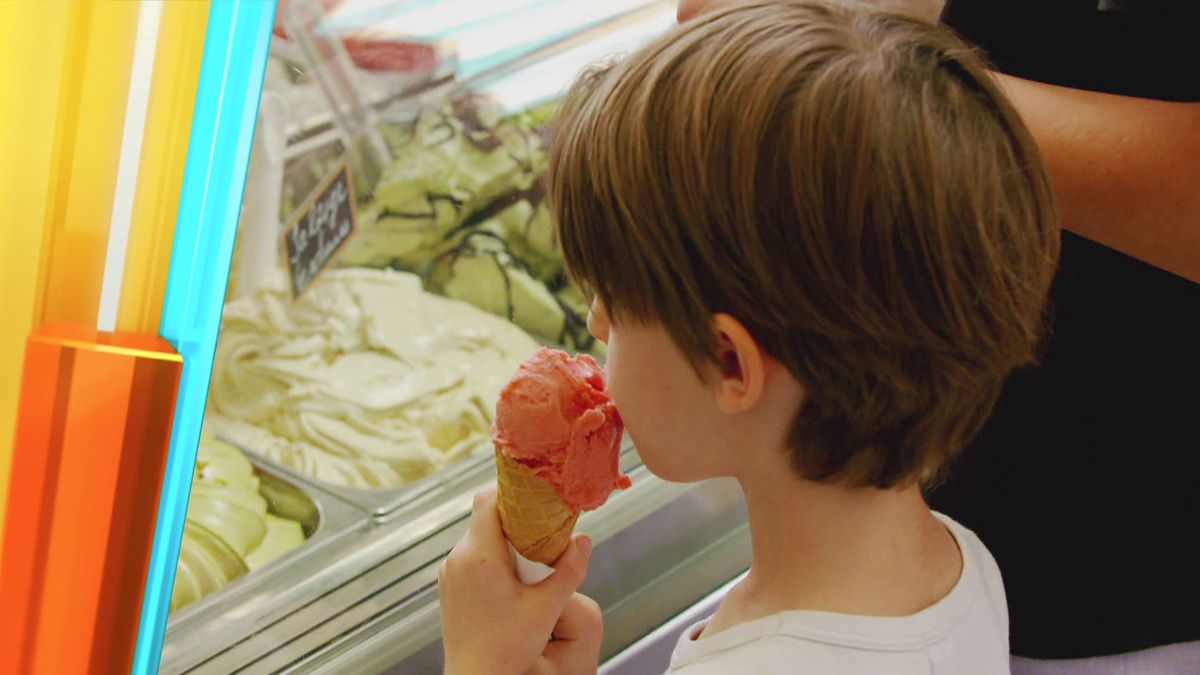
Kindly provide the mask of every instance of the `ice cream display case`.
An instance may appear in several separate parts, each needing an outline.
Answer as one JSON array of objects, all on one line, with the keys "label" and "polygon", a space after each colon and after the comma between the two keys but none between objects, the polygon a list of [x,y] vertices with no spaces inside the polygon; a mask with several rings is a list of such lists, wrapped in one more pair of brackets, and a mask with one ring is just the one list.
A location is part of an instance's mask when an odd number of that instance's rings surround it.
[{"label": "ice cream display case", "polygon": [[[493,3],[371,2],[337,12],[313,1],[282,3],[259,116],[161,661],[161,672],[441,672],[436,581],[438,564],[464,531],[472,493],[496,479],[491,427],[498,393],[521,361],[545,345],[604,358],[604,348],[586,332],[586,302],[562,269],[541,184],[557,100],[576,73],[588,63],[635,47],[672,25],[675,3],[644,0],[603,3],[505,1]],[[647,472],[626,438],[619,462],[633,486],[612,496],[602,510],[581,515],[577,528],[593,537],[597,550],[585,588],[606,611],[604,658],[613,656],[747,568],[745,515],[736,487],[719,482],[694,486],[665,484]],[[525,21],[532,28],[504,41],[492,34]]]}]

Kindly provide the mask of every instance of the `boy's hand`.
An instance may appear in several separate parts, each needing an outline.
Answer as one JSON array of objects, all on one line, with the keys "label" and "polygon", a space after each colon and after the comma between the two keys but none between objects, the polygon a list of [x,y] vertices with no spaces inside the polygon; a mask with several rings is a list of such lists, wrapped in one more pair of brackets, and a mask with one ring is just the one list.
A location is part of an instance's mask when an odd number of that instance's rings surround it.
[{"label": "boy's hand", "polygon": [[679,0],[677,7],[677,21],[681,23],[706,12],[731,3],[730,0]]},{"label": "boy's hand", "polygon": [[499,521],[495,487],[476,494],[469,529],[447,557],[439,570],[439,590],[446,675],[500,675],[596,673],[602,630],[600,610],[595,602],[575,592],[586,574],[591,542],[586,536],[576,536],[554,566],[556,571],[538,585],[526,586],[516,577]]}]

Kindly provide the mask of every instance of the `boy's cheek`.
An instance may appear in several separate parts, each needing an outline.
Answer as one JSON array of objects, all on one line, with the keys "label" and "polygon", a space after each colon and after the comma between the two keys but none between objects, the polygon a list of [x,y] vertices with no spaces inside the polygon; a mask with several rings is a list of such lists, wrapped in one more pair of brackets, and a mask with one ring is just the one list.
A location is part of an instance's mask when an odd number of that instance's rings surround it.
[{"label": "boy's cheek", "polygon": [[655,476],[666,481],[680,483],[689,483],[714,477],[700,470],[687,451],[668,444],[659,445],[651,441],[639,442],[638,437],[631,432],[631,437],[643,465]]},{"label": "boy's cheek", "polygon": [[[700,468],[696,463],[696,454],[686,431],[679,429],[680,421],[668,411],[658,409],[658,402],[671,407],[672,401],[659,399],[655,402],[656,392],[643,390],[651,399],[622,404],[622,399],[614,394],[614,401],[620,412],[627,431],[642,462],[651,473],[664,480],[675,482],[690,482],[709,477],[701,474]],[[635,400],[642,398],[634,393]]]}]

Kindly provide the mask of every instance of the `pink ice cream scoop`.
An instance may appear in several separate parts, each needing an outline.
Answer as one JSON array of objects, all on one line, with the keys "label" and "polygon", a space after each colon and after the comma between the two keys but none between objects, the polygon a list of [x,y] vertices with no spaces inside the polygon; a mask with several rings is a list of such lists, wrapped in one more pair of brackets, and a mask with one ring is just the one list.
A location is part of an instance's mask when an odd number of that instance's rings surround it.
[{"label": "pink ice cream scoop", "polygon": [[492,438],[500,452],[530,469],[534,474],[550,483],[567,506],[577,511],[594,509],[602,505],[614,489],[630,487],[630,479],[619,470],[618,460],[623,424],[607,392],[604,371],[590,355],[581,355],[573,359],[563,351],[542,348],[520,365],[515,375],[501,392],[497,406]]}]

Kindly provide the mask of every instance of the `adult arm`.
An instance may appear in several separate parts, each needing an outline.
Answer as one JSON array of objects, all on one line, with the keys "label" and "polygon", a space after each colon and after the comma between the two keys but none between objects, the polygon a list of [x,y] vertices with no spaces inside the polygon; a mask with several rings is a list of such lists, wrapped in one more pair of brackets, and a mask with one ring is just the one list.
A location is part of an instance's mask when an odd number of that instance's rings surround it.
[{"label": "adult arm", "polygon": [[[1200,282],[1200,103],[1176,103],[1107,94],[1035,82],[997,73],[997,78],[1032,133],[1042,153],[1052,183],[1064,228],[1196,282]],[[933,22],[941,11],[943,0],[876,0],[875,4],[903,11]],[[731,0],[680,0],[677,16],[681,22]]]},{"label": "adult arm", "polygon": [[998,74],[997,78],[1033,135],[1043,155],[1054,190],[1064,228],[1196,282],[1200,282],[1200,103],[1177,103],[1106,94],[1046,84]]}]

